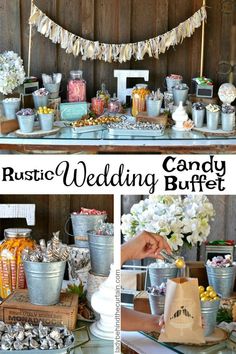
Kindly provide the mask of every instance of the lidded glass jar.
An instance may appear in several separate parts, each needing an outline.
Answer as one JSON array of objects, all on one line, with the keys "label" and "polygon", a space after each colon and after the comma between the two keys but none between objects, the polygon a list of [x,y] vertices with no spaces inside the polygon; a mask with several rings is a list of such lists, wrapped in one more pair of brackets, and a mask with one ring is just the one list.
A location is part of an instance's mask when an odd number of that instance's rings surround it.
[{"label": "lidded glass jar", "polygon": [[101,84],[101,89],[97,91],[97,97],[98,97],[104,100],[104,105],[106,109],[108,106],[108,104],[110,99],[110,95],[107,89],[106,88],[105,82]]},{"label": "lidded glass jar", "polygon": [[70,72],[70,78],[67,85],[67,98],[69,102],[86,102],[86,86],[87,86],[86,82],[83,78],[83,71],[79,70],[75,70]]},{"label": "lidded glass jar", "polygon": [[121,108],[121,104],[119,100],[116,96],[116,94],[113,94],[113,99],[112,97],[108,105],[108,112],[111,113],[117,113],[119,112]]},{"label": "lidded glass jar", "polygon": [[138,113],[146,111],[146,99],[147,97],[150,93],[150,91],[147,84],[137,84],[133,90],[132,91],[132,116],[136,117],[138,114]]},{"label": "lidded glass jar", "polygon": [[4,229],[4,240],[0,246],[0,297],[5,298],[8,296],[16,289],[22,289],[26,288],[26,281],[24,271],[23,263],[21,257],[23,250],[27,248],[33,249],[35,246],[35,242],[31,238],[31,229],[16,229]]}]

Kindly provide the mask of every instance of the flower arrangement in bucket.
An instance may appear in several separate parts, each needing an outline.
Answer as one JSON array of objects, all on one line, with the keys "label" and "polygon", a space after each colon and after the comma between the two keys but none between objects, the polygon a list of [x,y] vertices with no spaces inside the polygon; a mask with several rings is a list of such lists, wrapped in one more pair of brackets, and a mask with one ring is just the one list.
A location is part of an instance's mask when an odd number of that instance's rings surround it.
[{"label": "flower arrangement in bucket", "polygon": [[146,231],[159,234],[166,239],[173,251],[178,251],[185,245],[191,247],[205,242],[210,232],[210,221],[213,220],[215,213],[213,205],[206,196],[202,195],[173,196],[153,195],[132,206],[129,214],[124,214],[121,219],[122,223],[121,228],[125,241],[133,237],[142,231]]},{"label": "flower arrangement in bucket", "polygon": [[0,92],[4,95],[11,94],[15,88],[16,88],[20,85],[23,84],[25,77],[25,73],[23,65],[23,61],[17,54],[12,51],[6,51],[1,54],[0,55]]}]

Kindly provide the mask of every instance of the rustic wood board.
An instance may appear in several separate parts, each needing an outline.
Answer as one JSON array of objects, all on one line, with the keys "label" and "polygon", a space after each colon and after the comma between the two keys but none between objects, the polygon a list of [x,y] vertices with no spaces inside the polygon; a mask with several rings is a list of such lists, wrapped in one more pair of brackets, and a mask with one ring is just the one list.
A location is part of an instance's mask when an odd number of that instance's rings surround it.
[{"label": "rustic wood board", "polygon": [[[227,340],[228,336],[227,332],[220,328],[215,328],[215,331],[209,336],[205,337],[206,343],[202,344],[190,344],[192,343],[186,344],[180,344],[188,346],[186,345],[201,347],[207,346],[211,346],[222,342],[226,340]],[[157,332],[153,332],[151,333],[147,333],[147,336],[154,339],[158,340],[159,336],[159,333]],[[173,345],[178,345],[178,343],[173,343]],[[178,349],[178,347],[175,348]],[[145,333],[144,334],[145,336]]]},{"label": "rustic wood board", "polygon": [[205,135],[206,136],[227,137],[236,135],[236,130],[231,131],[227,132],[228,131],[223,131],[222,129],[214,130],[210,130],[206,127],[198,128],[194,127],[193,130],[201,133]]},{"label": "rustic wood board", "polygon": [[6,134],[14,131],[19,128],[18,121],[16,119],[6,120],[3,118],[1,118],[0,121],[0,134]]},{"label": "rustic wood board", "polygon": [[22,133],[19,129],[15,131],[16,136],[24,138],[39,138],[47,136],[49,136],[57,134],[60,130],[62,128],[56,127],[53,128],[53,129],[49,131],[37,130],[36,130],[31,133]]},{"label": "rustic wood board", "polygon": [[147,122],[152,123],[165,125],[166,126],[168,121],[168,117],[166,115],[162,114],[156,117],[152,116],[148,116],[147,112],[141,112],[137,115],[136,120],[138,122]]}]

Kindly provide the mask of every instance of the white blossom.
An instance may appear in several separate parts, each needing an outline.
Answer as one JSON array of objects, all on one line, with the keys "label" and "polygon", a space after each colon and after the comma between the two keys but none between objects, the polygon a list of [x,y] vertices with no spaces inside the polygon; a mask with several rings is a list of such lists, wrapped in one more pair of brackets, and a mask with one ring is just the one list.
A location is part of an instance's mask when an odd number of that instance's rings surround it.
[{"label": "white blossom", "polygon": [[215,212],[212,204],[206,196],[198,195],[191,195],[183,197],[179,196],[173,196],[153,195],[135,204],[131,208],[130,213],[122,216],[121,221],[122,221],[121,228],[123,234],[126,240],[133,237],[138,233],[145,230],[151,232],[157,233],[166,238],[173,250],[177,250],[180,246],[181,248],[185,242],[190,246],[194,246],[198,243],[205,242],[210,232],[210,226],[209,222],[213,219]]},{"label": "white blossom", "polygon": [[5,95],[10,94],[12,93],[14,89],[23,83],[25,78],[25,73],[22,60],[17,54],[12,51],[7,51],[1,54],[0,55],[0,92]]}]

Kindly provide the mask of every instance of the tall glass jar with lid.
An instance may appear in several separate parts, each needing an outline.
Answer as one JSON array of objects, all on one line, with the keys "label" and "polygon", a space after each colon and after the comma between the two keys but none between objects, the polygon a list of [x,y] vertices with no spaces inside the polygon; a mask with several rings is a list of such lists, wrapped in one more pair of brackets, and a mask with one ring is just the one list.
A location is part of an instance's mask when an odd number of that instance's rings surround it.
[{"label": "tall glass jar with lid", "polygon": [[86,86],[87,86],[86,82],[83,78],[83,71],[79,70],[75,70],[70,72],[70,78],[68,82],[67,89],[67,98],[68,102],[86,102]]},{"label": "tall glass jar with lid", "polygon": [[132,116],[136,117],[138,114],[138,113],[146,111],[146,99],[149,94],[150,94],[150,90],[148,89],[148,85],[144,84],[137,84],[133,90],[132,91]]},{"label": "tall glass jar with lid", "polygon": [[35,242],[31,239],[31,229],[12,229],[4,229],[4,240],[0,246],[0,297],[5,298],[8,296],[16,289],[22,289],[26,288],[26,283],[23,264],[21,256],[24,249],[28,248],[32,250],[35,246]]}]

